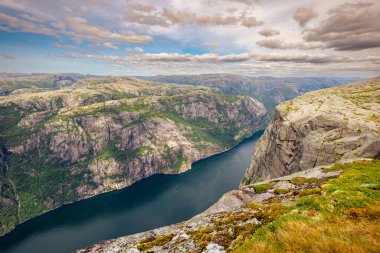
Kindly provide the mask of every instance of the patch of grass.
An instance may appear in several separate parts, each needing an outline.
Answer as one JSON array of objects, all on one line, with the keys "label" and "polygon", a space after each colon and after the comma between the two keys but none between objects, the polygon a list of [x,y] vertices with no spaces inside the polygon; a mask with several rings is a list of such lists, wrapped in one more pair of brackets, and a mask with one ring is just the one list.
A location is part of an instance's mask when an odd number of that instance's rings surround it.
[{"label": "patch of grass", "polygon": [[301,197],[315,194],[320,194],[322,190],[319,188],[310,188],[312,189],[307,189],[301,191],[301,193],[300,191],[298,195]]},{"label": "patch of grass", "polygon": [[271,183],[262,184],[258,184],[250,186],[251,188],[255,190],[255,193],[259,193],[258,194],[267,192],[269,188],[273,186],[274,184],[275,186],[275,182],[269,182]]},{"label": "patch of grass", "polygon": [[312,183],[316,182],[318,179],[314,177],[310,178],[298,177],[294,177],[296,178],[291,179],[291,183],[295,185],[299,185],[298,186]]},{"label": "patch of grass", "polygon": [[[378,239],[380,235],[380,194],[378,190],[366,187],[366,185],[380,185],[380,160],[374,161],[358,161],[353,163],[338,165],[343,171],[339,178],[330,179],[324,187],[321,195],[303,196],[296,200],[293,210],[275,219],[255,232],[252,237],[235,250],[234,253],[251,252],[339,252],[377,252],[380,247],[380,243]],[[308,193],[321,192],[319,190],[309,189]]]},{"label": "patch of grass", "polygon": [[325,173],[334,171],[338,171],[343,170],[344,166],[344,164],[338,163],[335,164],[331,167],[323,168],[322,171],[323,172]]},{"label": "patch of grass", "polygon": [[145,251],[150,249],[156,246],[163,246],[171,241],[174,236],[174,234],[167,234],[169,235],[164,235],[156,237],[148,238],[145,239],[139,242],[136,246],[137,249],[141,251]]},{"label": "patch of grass", "polygon": [[292,188],[285,188],[287,189],[280,188],[276,188],[275,190],[274,188],[274,193],[278,195],[285,194],[290,192],[294,189]]}]

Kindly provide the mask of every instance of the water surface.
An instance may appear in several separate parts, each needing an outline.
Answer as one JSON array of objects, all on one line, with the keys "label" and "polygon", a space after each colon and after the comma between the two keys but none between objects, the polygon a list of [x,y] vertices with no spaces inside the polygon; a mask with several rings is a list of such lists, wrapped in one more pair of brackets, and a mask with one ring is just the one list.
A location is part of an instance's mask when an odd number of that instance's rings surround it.
[{"label": "water surface", "polygon": [[99,241],[144,231],[186,220],[204,211],[219,199],[224,193],[237,187],[245,171],[249,164],[253,149],[262,132],[251,137],[229,151],[194,163],[191,170],[179,175],[156,175],[140,181],[125,189],[104,194],[72,204],[68,205],[42,215],[16,227],[16,229],[4,237],[0,237],[0,252],[15,253],[24,253],[28,252],[39,253],[65,253],[86,247]]}]

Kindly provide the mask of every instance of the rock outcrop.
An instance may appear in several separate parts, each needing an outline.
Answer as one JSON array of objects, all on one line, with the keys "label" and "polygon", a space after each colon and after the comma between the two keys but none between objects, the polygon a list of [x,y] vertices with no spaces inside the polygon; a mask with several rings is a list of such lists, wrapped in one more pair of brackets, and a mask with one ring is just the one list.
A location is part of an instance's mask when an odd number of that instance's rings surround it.
[{"label": "rock outcrop", "polygon": [[256,146],[252,160],[243,180],[242,185],[290,174],[313,167],[358,157],[373,158],[379,157],[380,153],[380,77],[372,80],[360,82],[308,93],[288,102],[283,103],[276,107],[275,116]]},{"label": "rock outcrop", "polygon": [[0,208],[0,234],[7,232],[17,224],[67,203],[87,198],[97,194],[125,187],[137,181],[158,173],[173,174],[188,170],[193,162],[226,150],[257,131],[264,129],[268,119],[265,108],[261,103],[249,97],[230,96],[214,92],[208,88],[176,85],[161,85],[133,78],[115,77],[81,80],[67,88],[48,91],[16,94],[0,98],[0,142],[1,146],[0,159],[0,169],[8,168],[6,173],[0,175],[0,195],[2,202],[12,204],[11,208],[5,207]]}]

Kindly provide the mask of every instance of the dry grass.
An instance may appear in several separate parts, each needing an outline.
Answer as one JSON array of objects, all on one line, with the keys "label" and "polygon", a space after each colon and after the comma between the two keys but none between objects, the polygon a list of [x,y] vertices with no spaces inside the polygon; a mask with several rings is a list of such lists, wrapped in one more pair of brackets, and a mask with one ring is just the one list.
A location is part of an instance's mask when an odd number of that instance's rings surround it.
[{"label": "dry grass", "polygon": [[290,221],[285,223],[275,231],[267,234],[265,240],[252,242],[248,243],[234,253],[251,252],[259,253],[262,252],[311,252],[315,253],[336,252],[348,253],[349,252],[355,253],[366,252],[379,252],[380,246],[380,230],[379,224],[372,221],[364,220],[340,220],[333,223],[324,220],[322,221],[316,221],[312,223],[308,223],[297,221]]}]

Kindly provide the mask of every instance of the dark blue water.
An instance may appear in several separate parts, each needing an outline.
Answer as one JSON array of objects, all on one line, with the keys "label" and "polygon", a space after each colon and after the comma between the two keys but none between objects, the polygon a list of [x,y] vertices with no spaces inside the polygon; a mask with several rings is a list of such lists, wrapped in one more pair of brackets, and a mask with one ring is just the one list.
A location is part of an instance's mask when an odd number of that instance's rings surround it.
[{"label": "dark blue water", "polygon": [[76,203],[68,205],[47,213],[18,226],[9,234],[0,238],[0,252],[15,253],[25,253],[29,252],[38,253],[65,253],[86,247],[99,241],[144,231],[186,220],[205,210],[218,200],[224,193],[237,187],[245,171],[249,164],[253,149],[258,139],[262,133],[258,133],[232,149],[224,153],[194,163],[191,170],[179,175],[156,175],[140,181],[125,189],[104,194]]}]

